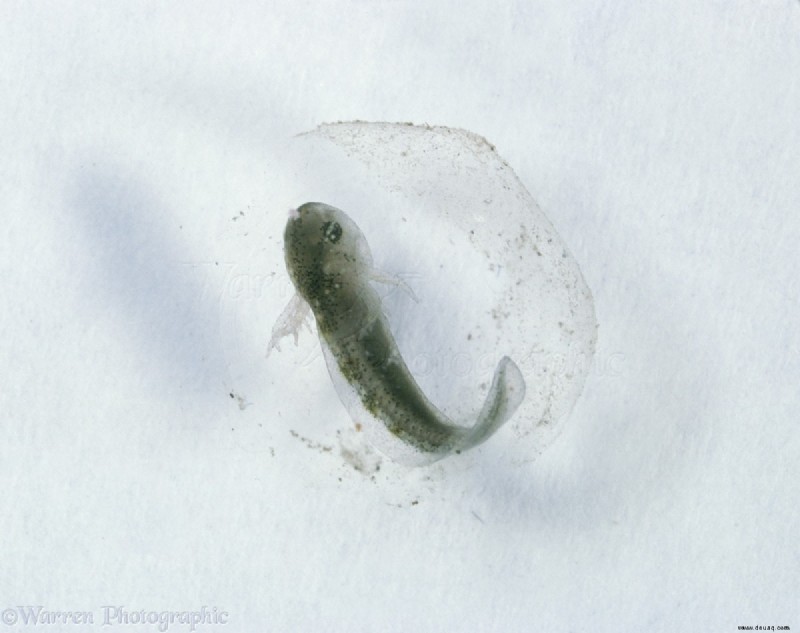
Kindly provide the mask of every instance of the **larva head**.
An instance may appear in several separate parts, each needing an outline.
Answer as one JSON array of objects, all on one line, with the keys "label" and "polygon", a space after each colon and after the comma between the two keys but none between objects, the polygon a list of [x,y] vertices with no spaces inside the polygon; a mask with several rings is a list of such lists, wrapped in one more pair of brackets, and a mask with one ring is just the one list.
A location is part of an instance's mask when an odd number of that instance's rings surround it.
[{"label": "larva head", "polygon": [[298,292],[313,305],[324,294],[329,294],[334,290],[360,283],[361,276],[371,268],[371,255],[365,239],[359,228],[343,211],[324,203],[309,202],[290,212],[284,235],[284,249],[287,269]]}]

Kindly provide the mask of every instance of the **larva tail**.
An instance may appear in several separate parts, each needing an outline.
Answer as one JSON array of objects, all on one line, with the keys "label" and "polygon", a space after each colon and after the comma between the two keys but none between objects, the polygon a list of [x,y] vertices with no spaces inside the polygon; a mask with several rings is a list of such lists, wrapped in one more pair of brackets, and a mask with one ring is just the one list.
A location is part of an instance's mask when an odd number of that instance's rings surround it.
[{"label": "larva tail", "polygon": [[461,450],[465,450],[483,442],[502,426],[513,414],[524,398],[526,387],[524,379],[518,366],[508,357],[504,356],[496,368],[490,390],[477,421],[465,436]]}]

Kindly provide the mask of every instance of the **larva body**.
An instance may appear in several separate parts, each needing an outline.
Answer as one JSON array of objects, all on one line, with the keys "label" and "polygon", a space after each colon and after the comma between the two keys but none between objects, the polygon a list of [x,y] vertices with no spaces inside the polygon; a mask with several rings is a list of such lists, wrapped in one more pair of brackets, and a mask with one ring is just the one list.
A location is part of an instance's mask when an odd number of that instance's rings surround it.
[{"label": "larva body", "polygon": [[[525,381],[516,364],[509,357],[503,357],[498,364],[487,398],[475,424],[468,428],[455,425],[422,392],[399,353],[397,345],[381,308],[380,298],[369,282],[375,278],[370,250],[360,229],[343,211],[325,204],[311,202],[291,212],[284,234],[284,245],[287,270],[298,293],[313,311],[327,364],[339,397],[356,420],[378,435],[392,435],[405,449],[390,455],[398,461],[417,465],[431,462],[453,453],[461,452],[483,442],[508,420],[525,396]],[[273,331],[273,345],[278,334],[290,332],[278,324]]]}]

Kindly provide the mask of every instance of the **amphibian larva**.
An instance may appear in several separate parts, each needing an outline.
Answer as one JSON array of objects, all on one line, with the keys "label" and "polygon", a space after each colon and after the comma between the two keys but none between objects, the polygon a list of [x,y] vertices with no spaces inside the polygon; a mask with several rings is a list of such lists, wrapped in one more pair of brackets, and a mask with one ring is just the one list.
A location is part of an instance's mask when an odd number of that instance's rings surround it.
[{"label": "amphibian larva", "polygon": [[385,282],[390,279],[372,269],[372,257],[365,238],[356,224],[342,211],[326,204],[310,202],[291,212],[283,235],[286,267],[297,293],[274,327],[269,347],[276,347],[279,339],[289,334],[296,336],[310,308],[313,312],[328,369],[340,398],[355,419],[380,434],[387,432],[402,442],[404,449],[391,456],[398,461],[419,465],[471,448],[483,442],[508,420],[525,397],[525,381],[517,365],[509,357],[503,357],[497,366],[488,395],[475,423],[470,429],[456,425],[428,400],[415,381],[401,356],[381,308],[380,298],[369,282],[376,280]]}]

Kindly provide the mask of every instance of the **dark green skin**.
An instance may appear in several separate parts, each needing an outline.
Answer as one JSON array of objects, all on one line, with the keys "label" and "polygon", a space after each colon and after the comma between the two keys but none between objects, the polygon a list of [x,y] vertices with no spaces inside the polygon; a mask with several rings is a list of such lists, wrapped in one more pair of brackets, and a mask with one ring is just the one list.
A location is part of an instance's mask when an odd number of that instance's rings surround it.
[{"label": "dark green skin", "polygon": [[297,209],[287,223],[284,236],[286,266],[297,291],[309,304],[315,316],[319,333],[328,347],[339,369],[367,411],[384,423],[390,432],[420,451],[443,455],[458,450],[469,430],[450,424],[445,416],[425,397],[401,357],[382,310],[379,297],[368,282],[373,261],[363,234],[343,211],[321,203],[306,203]]}]

